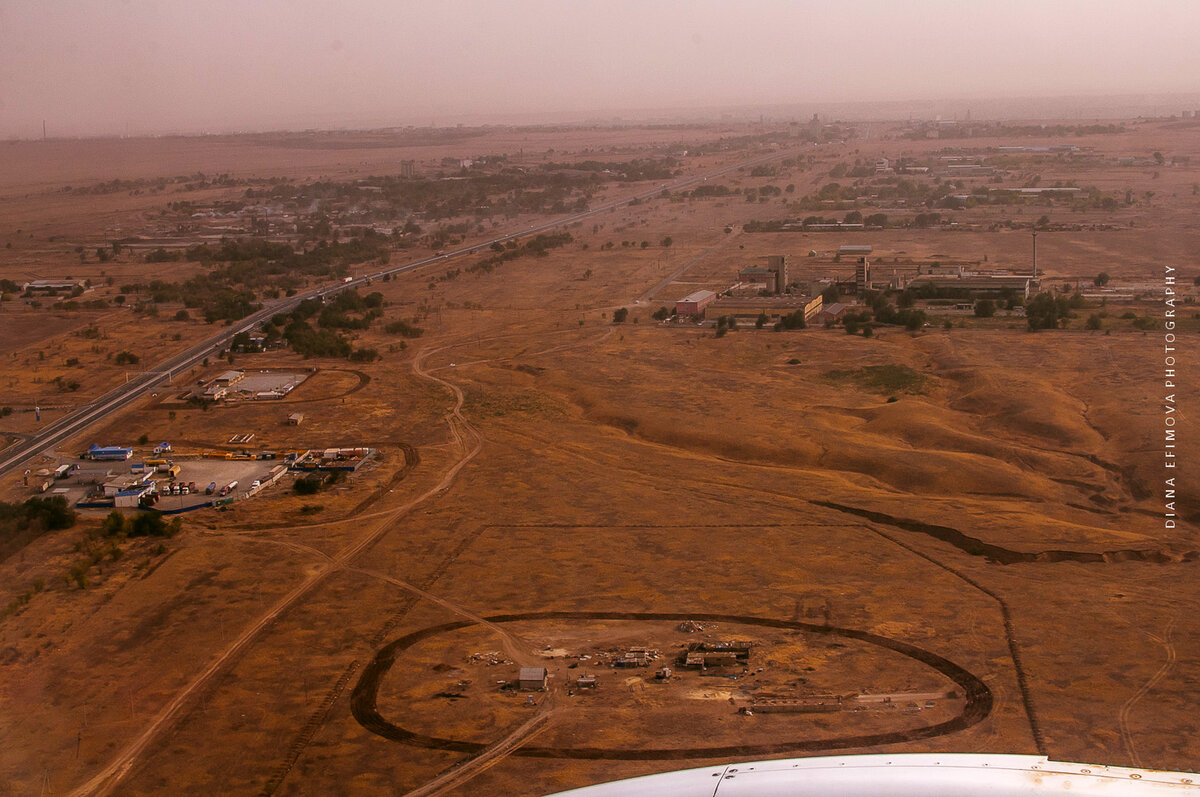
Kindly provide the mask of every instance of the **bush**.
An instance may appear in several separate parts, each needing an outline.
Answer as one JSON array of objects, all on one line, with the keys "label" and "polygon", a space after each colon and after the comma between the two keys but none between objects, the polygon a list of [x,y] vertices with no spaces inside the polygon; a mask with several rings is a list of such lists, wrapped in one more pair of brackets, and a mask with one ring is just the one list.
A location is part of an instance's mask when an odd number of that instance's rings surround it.
[{"label": "bush", "polygon": [[626,321],[629,312],[627,308],[620,308],[613,312],[613,323],[623,323]]},{"label": "bush", "polygon": [[123,514],[119,510],[113,509],[102,523],[101,530],[102,535],[106,537],[112,537],[121,535],[125,531],[126,525],[126,520]]},{"label": "bush", "polygon": [[315,475],[301,477],[297,479],[293,486],[293,490],[300,495],[310,495],[318,493],[322,488],[324,484],[324,480],[320,475],[314,474]]},{"label": "bush", "polygon": [[181,521],[177,518],[168,523],[163,518],[160,512],[148,511],[137,515],[128,524],[128,537],[171,537],[181,529]]},{"label": "bush", "polygon": [[415,338],[419,337],[423,334],[424,330],[420,328],[413,326],[403,320],[397,320],[388,324],[384,327],[385,331],[390,334],[398,334],[406,338]]}]

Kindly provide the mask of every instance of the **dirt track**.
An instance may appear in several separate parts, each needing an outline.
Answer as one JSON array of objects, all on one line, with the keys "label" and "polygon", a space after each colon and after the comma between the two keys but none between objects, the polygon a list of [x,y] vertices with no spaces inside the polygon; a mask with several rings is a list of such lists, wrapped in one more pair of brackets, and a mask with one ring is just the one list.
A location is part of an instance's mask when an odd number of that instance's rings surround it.
[{"label": "dirt track", "polygon": [[[657,748],[637,749],[525,747],[511,752],[516,756],[543,758],[625,760],[669,760],[770,755],[806,751],[822,751],[883,745],[937,737],[969,728],[985,719],[993,709],[993,693],[979,678],[946,658],[908,643],[860,630],[795,621],[737,615],[694,613],[585,612],[554,611],[484,617],[489,625],[524,620],[591,620],[704,621],[737,623],[798,630],[821,635],[839,636],[883,647],[927,665],[955,682],[966,698],[962,712],[952,720],[911,730],[820,739],[805,739],[762,745],[738,745],[702,748]],[[402,651],[427,638],[477,624],[473,621],[461,621],[429,627],[407,635],[382,648],[365,668],[351,695],[351,710],[357,721],[375,735],[420,747],[474,754],[484,751],[486,744],[434,737],[411,732],[386,720],[378,711],[377,698],[381,679],[386,675]]]},{"label": "dirt track", "polygon": [[87,781],[70,792],[73,797],[96,794],[110,794],[137,762],[143,752],[159,735],[168,731],[184,714],[189,700],[229,665],[280,616],[307,596],[330,576],[344,568],[392,529],[397,521],[417,506],[448,488],[465,465],[478,454],[482,446],[481,440],[460,413],[465,397],[458,387],[425,371],[422,367],[423,359],[439,350],[422,351],[411,363],[414,373],[448,387],[457,401],[446,417],[454,438],[462,447],[462,455],[447,471],[438,483],[403,506],[384,515],[363,534],[288,593],[222,651],[182,690],[175,695],[113,761]]}]

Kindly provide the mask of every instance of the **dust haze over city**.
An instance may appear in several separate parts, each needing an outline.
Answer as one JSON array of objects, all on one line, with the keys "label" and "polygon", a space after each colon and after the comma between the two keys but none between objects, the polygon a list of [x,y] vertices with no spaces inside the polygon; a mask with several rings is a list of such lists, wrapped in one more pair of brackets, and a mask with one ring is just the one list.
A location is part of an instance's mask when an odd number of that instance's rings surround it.
[{"label": "dust haze over city", "polygon": [[1200,8],[1189,2],[723,2],[175,3],[11,2],[0,5],[0,732],[0,795],[618,794],[825,793],[1017,793],[1033,777],[1043,789],[1197,790],[1198,613],[1193,344],[1200,326]]}]

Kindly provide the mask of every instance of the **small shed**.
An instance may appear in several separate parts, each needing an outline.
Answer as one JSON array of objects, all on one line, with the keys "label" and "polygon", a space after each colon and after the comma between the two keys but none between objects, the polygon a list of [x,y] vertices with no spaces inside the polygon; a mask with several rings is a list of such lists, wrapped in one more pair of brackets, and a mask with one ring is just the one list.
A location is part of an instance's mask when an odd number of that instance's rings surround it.
[{"label": "small shed", "polygon": [[845,316],[849,308],[847,304],[841,303],[832,303],[823,306],[822,310],[818,315],[818,320],[823,322],[826,321],[834,322],[839,321]]},{"label": "small shed", "polygon": [[288,416],[288,425],[299,426],[302,422],[304,418],[303,413],[296,412],[298,413],[293,413]]},{"label": "small shed", "polygon": [[522,667],[519,672],[518,679],[518,689],[522,691],[545,691],[547,683],[548,675],[546,668],[542,667]]}]

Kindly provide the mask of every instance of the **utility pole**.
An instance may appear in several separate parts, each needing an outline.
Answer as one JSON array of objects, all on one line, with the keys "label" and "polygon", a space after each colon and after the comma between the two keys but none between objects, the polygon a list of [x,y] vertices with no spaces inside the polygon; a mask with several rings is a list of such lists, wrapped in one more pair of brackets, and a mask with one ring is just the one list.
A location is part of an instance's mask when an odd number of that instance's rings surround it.
[{"label": "utility pole", "polygon": [[1032,246],[1033,268],[1032,278],[1036,280],[1038,276],[1037,257],[1037,232],[1036,230],[1032,232]]}]

